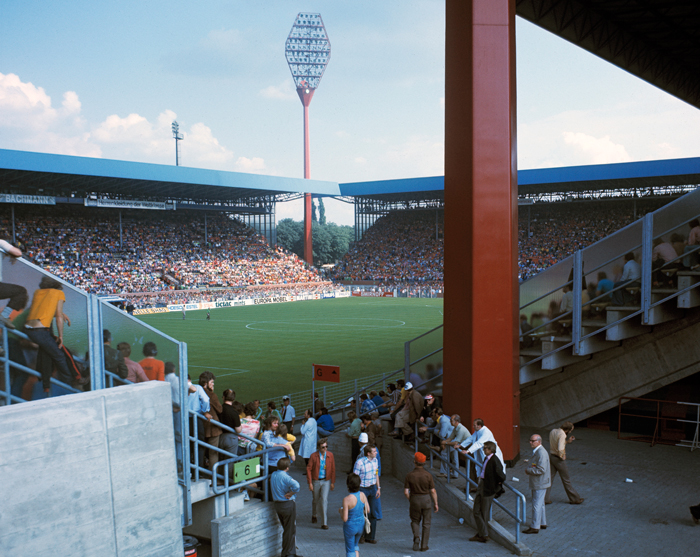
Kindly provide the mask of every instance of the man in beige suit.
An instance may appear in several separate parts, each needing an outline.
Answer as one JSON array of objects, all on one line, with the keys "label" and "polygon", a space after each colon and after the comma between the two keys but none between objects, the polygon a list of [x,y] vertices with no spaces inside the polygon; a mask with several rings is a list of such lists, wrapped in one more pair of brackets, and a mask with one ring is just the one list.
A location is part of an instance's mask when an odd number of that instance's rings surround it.
[{"label": "man in beige suit", "polygon": [[542,445],[542,437],[534,433],[530,438],[529,442],[533,450],[533,454],[530,466],[525,469],[525,473],[529,476],[529,485],[532,494],[531,523],[529,528],[522,532],[526,534],[538,534],[539,530],[547,527],[544,501],[546,492],[551,485],[551,478],[549,457],[546,451]]}]

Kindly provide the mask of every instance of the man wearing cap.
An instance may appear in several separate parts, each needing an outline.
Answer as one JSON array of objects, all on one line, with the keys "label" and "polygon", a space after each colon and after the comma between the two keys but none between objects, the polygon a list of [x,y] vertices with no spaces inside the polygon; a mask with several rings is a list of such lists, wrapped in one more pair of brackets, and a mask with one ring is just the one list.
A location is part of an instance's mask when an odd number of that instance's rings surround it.
[{"label": "man wearing cap", "polygon": [[423,397],[418,391],[414,389],[412,383],[406,382],[405,389],[407,393],[404,409],[397,415],[396,425],[403,435],[408,437],[410,440],[414,431],[414,425],[420,416],[423,409],[424,403]]},{"label": "man wearing cap", "polygon": [[287,427],[289,434],[293,434],[293,428],[295,420],[295,411],[294,407],[290,403],[290,397],[285,395],[282,400],[283,402],[283,406],[281,414],[282,416],[282,421]]},{"label": "man wearing cap", "polygon": [[[432,511],[438,512],[438,503],[437,494],[434,484],[433,476],[423,468],[427,458],[423,453],[417,452],[414,456],[415,469],[406,476],[404,484],[404,493],[410,504],[409,511],[413,536],[413,551],[428,551],[428,547],[432,515]],[[421,519],[422,521],[422,537],[421,534]]]},{"label": "man wearing cap", "polygon": [[484,543],[488,541],[488,524],[492,502],[497,493],[502,489],[502,483],[507,479],[503,470],[503,465],[496,453],[496,444],[491,441],[486,441],[483,446],[483,452],[486,454],[484,463],[479,473],[479,478],[477,491],[473,504],[473,514],[477,527],[477,534],[470,539],[470,541],[476,541]]}]

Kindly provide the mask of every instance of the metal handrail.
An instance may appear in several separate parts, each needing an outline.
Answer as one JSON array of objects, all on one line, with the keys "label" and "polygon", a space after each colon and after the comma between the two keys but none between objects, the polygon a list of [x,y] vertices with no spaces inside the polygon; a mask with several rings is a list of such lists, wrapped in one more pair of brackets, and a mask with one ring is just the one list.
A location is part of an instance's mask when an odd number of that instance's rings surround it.
[{"label": "metal handrail", "polygon": [[[655,420],[653,433],[651,436],[651,447],[658,443],[665,444],[672,444],[683,447],[690,448],[691,452],[697,448],[700,448],[700,404],[690,402],[622,396],[618,400],[618,439],[625,440],[644,441],[648,441],[648,435],[644,435],[632,437],[622,437],[622,416]],[[659,426],[661,420],[670,420],[685,423],[695,424],[695,430],[693,439],[689,440],[685,439],[680,442],[670,442],[660,438]],[[663,416],[661,409],[661,404],[690,406],[696,408],[697,416],[695,420],[682,419],[674,416]],[[623,410],[623,404],[631,401],[637,401],[655,404],[655,415],[653,416],[635,413],[636,414],[625,413]]]},{"label": "metal handrail", "polygon": [[[452,447],[448,447],[448,458],[446,459],[437,451],[428,446],[430,453],[430,459],[431,469],[433,466],[433,459],[436,458],[447,465],[447,482],[449,485],[453,471],[466,480],[465,494],[466,500],[470,499],[469,491],[471,486],[477,487],[479,485],[470,478],[471,468],[472,462],[477,470],[478,468],[478,463],[475,458],[468,454],[466,456],[467,464],[466,473],[463,473],[459,467],[455,468],[451,462],[452,451],[457,450]],[[516,495],[516,506],[515,513],[511,512],[505,505],[495,498],[493,499],[493,503],[516,521],[515,530],[515,536],[516,544],[520,542],[521,525],[526,522],[526,500],[525,496],[506,481],[501,484]],[[493,506],[492,504],[489,520],[492,520]]]},{"label": "metal handrail", "polygon": [[[26,402],[25,400],[12,394],[12,389],[10,379],[10,368],[13,368],[26,374],[41,379],[41,373],[35,370],[18,363],[9,358],[8,333],[31,342],[28,336],[20,331],[15,329],[9,329],[6,327],[2,327],[2,342],[4,353],[0,358],[2,364],[6,390],[4,396],[7,404]],[[51,384],[58,386],[72,393],[79,393],[83,392],[51,376],[50,380]]]}]

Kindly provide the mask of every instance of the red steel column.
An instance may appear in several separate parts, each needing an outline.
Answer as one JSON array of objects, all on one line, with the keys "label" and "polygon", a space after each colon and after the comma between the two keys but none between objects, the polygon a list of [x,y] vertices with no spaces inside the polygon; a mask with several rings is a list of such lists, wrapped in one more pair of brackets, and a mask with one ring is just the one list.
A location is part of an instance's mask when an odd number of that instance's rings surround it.
[{"label": "red steel column", "polygon": [[507,461],[519,456],[519,409],[517,231],[516,90],[515,85],[515,0],[446,0],[445,163],[445,214],[444,403],[446,412],[459,414],[471,431],[473,419],[482,418],[493,433]]},{"label": "red steel column", "polygon": [[[304,123],[304,179],[310,179],[310,150],[309,127],[309,105],[315,91],[314,89],[297,88],[297,92],[303,105]],[[313,265],[312,230],[312,199],[311,194],[305,192],[304,197],[304,259],[309,265]]]}]

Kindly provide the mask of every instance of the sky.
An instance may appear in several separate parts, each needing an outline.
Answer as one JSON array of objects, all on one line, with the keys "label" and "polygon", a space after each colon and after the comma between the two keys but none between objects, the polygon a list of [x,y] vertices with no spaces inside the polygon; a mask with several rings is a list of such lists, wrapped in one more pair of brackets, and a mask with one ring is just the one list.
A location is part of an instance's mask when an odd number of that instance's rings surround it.
[{"label": "sky", "polygon": [[[320,1],[246,0],[86,2],[6,1],[0,3],[0,148],[174,165],[174,145],[170,125],[176,118],[184,135],[179,160],[185,166],[303,178],[303,113],[284,55],[284,44],[299,11],[321,13],[331,44],[331,59],[310,107],[311,178],[338,183],[442,175],[444,166],[444,0]],[[691,157],[700,155],[700,111],[518,17],[516,32],[517,57],[518,165],[520,169]],[[352,205],[326,199],[327,219],[338,224],[353,224]],[[277,204],[277,218],[303,219],[301,201]]]}]

